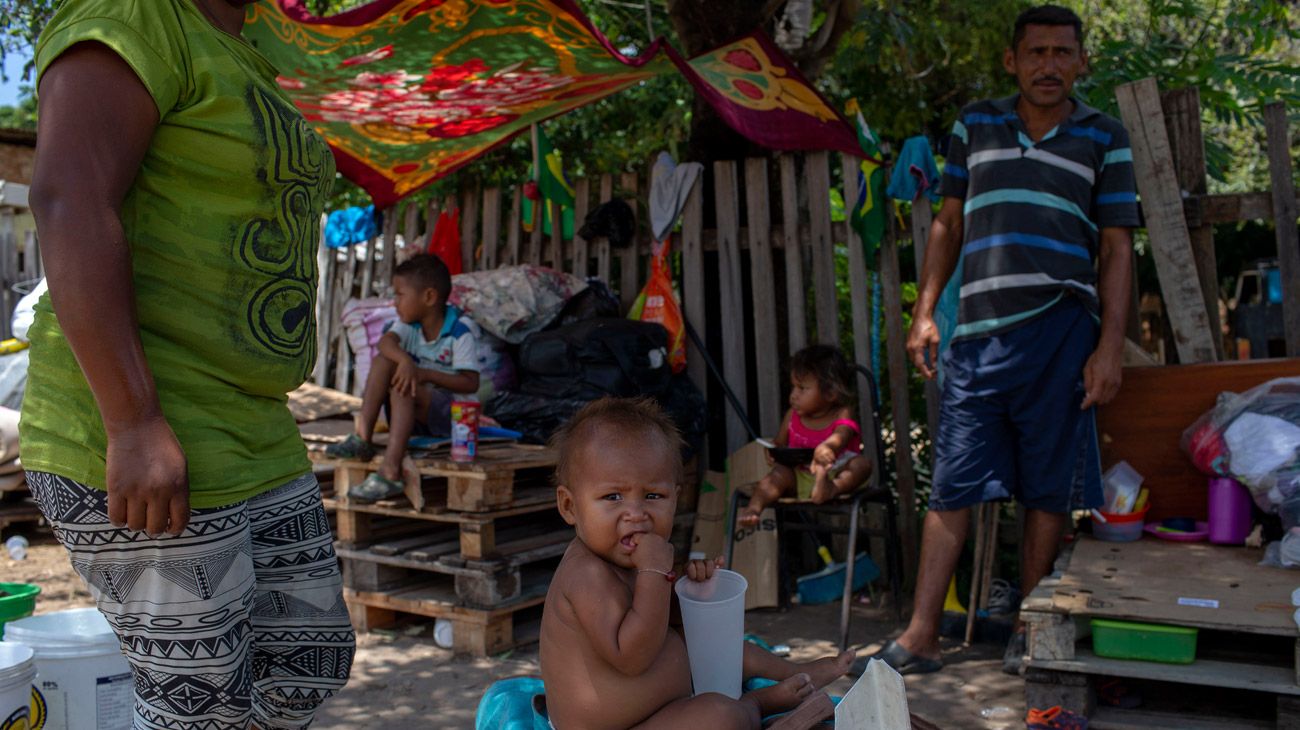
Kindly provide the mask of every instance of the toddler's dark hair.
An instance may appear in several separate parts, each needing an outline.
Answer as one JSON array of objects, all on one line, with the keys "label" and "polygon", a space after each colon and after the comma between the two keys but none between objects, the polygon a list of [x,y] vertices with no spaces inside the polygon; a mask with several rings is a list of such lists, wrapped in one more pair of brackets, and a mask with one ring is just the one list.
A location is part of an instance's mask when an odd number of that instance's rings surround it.
[{"label": "toddler's dark hair", "polygon": [[398,265],[393,272],[394,277],[401,276],[420,289],[431,288],[439,293],[441,302],[445,303],[451,291],[451,275],[445,263],[436,255],[424,253],[416,255]]},{"label": "toddler's dark hair", "polygon": [[836,405],[841,406],[851,403],[853,399],[853,372],[847,360],[840,349],[832,346],[819,344],[808,346],[792,355],[789,367],[792,375],[816,378],[821,392]]},{"label": "toddler's dark hair", "polygon": [[681,454],[681,435],[674,422],[654,400],[646,397],[636,398],[623,398],[605,397],[587,404],[551,436],[550,445],[558,454],[555,478],[557,484],[568,485],[572,483],[572,471],[580,450],[599,430],[624,433],[651,434],[664,440],[669,448],[675,483],[681,483],[684,469]]}]

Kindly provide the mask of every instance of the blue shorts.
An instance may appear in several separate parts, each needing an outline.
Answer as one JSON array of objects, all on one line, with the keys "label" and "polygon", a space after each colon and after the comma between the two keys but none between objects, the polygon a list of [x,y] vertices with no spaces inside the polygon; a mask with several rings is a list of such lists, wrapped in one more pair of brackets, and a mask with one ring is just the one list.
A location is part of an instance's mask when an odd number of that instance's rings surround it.
[{"label": "blue shorts", "polygon": [[1098,340],[1098,323],[1080,302],[1067,295],[1055,306],[1019,327],[996,335],[954,342],[942,360],[944,375],[938,431],[935,441],[935,470],[930,508],[941,511],[958,510],[981,502],[1016,499],[1027,508],[1056,513],[1102,505],[1101,471],[1094,410],[1079,410],[1084,394],[1082,371]]}]

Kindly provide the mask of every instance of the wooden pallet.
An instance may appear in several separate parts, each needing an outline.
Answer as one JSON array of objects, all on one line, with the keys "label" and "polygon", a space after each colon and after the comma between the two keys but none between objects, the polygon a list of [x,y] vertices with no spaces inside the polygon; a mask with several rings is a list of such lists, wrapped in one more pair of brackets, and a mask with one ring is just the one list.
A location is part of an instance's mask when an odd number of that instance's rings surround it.
[{"label": "wooden pallet", "polygon": [[[1026,705],[1033,708],[1059,705],[1090,716],[1091,728],[1300,728],[1300,645],[1290,603],[1295,575],[1285,570],[1258,566],[1259,551],[1203,544],[1172,543],[1149,538],[1131,543],[1108,543],[1085,537],[1077,544],[1063,572],[1044,580],[1022,605],[1021,617],[1028,629],[1028,660],[1026,664]],[[1093,655],[1089,638],[1092,617],[1191,627],[1199,629],[1197,661],[1187,665],[1117,660]],[[1096,686],[1100,680],[1117,677],[1157,696],[1174,686],[1183,700],[1131,710],[1096,706]],[[1185,698],[1217,695],[1212,707],[1192,709]],[[1221,714],[1236,703],[1240,714]]]},{"label": "wooden pallet", "polygon": [[[548,485],[556,462],[556,454],[546,447],[509,443],[482,445],[474,462],[454,462],[445,457],[427,458],[407,458],[404,462],[406,488],[403,498],[379,503],[385,506],[395,506],[402,501],[418,512],[429,508],[468,512],[486,512],[509,507],[518,503],[517,491],[538,486]],[[378,469],[382,461],[380,456],[368,462],[330,459],[321,451],[311,451],[315,463],[334,466],[336,497],[340,505],[348,505],[347,490]]]},{"label": "wooden pallet", "polygon": [[378,541],[367,547],[337,547],[337,552],[343,561],[345,587],[364,591],[386,591],[432,575],[449,576],[454,582],[454,594],[463,605],[484,608],[492,608],[514,601],[522,595],[524,585],[548,582],[556,564],[573,538],[573,531],[557,519],[540,522],[530,518],[531,524],[508,524],[497,532],[498,541],[491,555],[475,558],[461,556],[458,531],[451,525],[422,531],[407,537]]},{"label": "wooden pallet", "polygon": [[45,519],[34,501],[29,497],[21,499],[17,499],[10,497],[0,504],[0,532],[13,524],[26,523],[40,523]]},{"label": "wooden pallet", "polygon": [[550,577],[548,573],[544,580],[534,579],[524,584],[518,597],[494,608],[486,609],[464,605],[457,597],[451,583],[444,576],[435,576],[385,591],[364,591],[345,588],[344,595],[355,629],[365,631],[393,626],[406,615],[449,620],[453,628],[453,648],[456,653],[487,656],[536,641],[540,631],[540,609],[544,601]]}]

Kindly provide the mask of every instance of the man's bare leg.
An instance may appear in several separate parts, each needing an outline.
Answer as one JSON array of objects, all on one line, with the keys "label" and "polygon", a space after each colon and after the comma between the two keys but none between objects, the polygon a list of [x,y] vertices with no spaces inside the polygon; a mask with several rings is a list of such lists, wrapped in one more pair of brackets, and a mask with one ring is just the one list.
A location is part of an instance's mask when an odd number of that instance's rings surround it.
[{"label": "man's bare leg", "polygon": [[914,655],[937,660],[940,654],[939,634],[943,603],[949,584],[962,551],[969,527],[970,511],[969,507],[948,511],[929,510],[924,521],[921,555],[914,600],[914,610],[908,626],[897,642]]},{"label": "man's bare leg", "polygon": [[[1022,595],[1028,596],[1042,579],[1052,572],[1052,568],[1059,551],[1061,537],[1068,520],[1068,515],[1064,513],[1055,513],[1026,508],[1021,560],[1021,577]],[[1022,627],[1017,609],[1016,629],[1020,631]]]}]

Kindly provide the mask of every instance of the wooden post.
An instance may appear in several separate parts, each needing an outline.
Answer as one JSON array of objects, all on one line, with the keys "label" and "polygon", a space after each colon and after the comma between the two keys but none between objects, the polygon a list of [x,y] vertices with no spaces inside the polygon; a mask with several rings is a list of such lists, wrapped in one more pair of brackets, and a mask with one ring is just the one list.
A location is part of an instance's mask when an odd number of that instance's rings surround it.
[{"label": "wooden post", "polygon": [[751,280],[751,294],[759,417],[758,428],[764,436],[775,436],[779,430],[785,404],[781,400],[780,365],[778,350],[775,286],[770,236],[771,220],[769,205],[768,162],[766,158],[752,158],[745,161],[746,204]]},{"label": "wooden post", "polygon": [[[337,325],[340,335],[338,339],[334,388],[341,391],[350,392],[349,384],[352,362],[352,356],[347,339],[345,329],[340,321]],[[347,302],[351,299],[357,266],[356,249],[359,244],[349,244],[345,250],[344,268],[342,286],[337,293],[338,299],[338,308],[340,313]]]},{"label": "wooden post", "polygon": [[533,265],[541,265],[543,255],[542,251],[544,232],[544,214],[545,198],[539,198],[539,200],[533,201],[531,206],[532,212],[532,230],[529,236],[527,262]]},{"label": "wooden post", "polygon": [[1124,123],[1130,135],[1136,177],[1160,282],[1180,360],[1184,364],[1215,361],[1216,350],[1193,251],[1181,196],[1178,187],[1156,81],[1149,78],[1119,86],[1116,93]]},{"label": "wooden post", "polygon": [[[1207,193],[1206,167],[1199,98],[1199,91],[1195,86],[1171,91],[1164,94],[1162,100],[1179,189],[1186,195],[1203,195]],[[1189,228],[1190,240],[1203,295],[1209,324],[1215,345],[1216,359],[1222,360],[1224,356],[1222,331],[1219,315],[1219,287],[1212,225],[1200,224]]]},{"label": "wooden post", "polygon": [[376,254],[384,257],[379,260],[374,260],[370,262],[375,271],[371,284],[371,292],[366,296],[386,296],[391,289],[391,273],[394,267],[398,218],[396,205],[388,210],[383,230],[382,247],[378,247]]},{"label": "wooden post", "polygon": [[779,156],[781,184],[786,286],[786,297],[789,353],[796,352],[807,345],[806,286],[804,282],[803,247],[799,231],[800,215],[798,203],[797,174],[794,157],[790,152]]},{"label": "wooden post", "polygon": [[[596,274],[603,282],[612,287],[611,274],[611,247],[607,237],[601,237],[595,244]],[[606,173],[600,176],[599,185],[599,202],[603,204],[613,199],[613,179],[611,174]]]},{"label": "wooden post", "polygon": [[896,224],[892,212],[893,202],[887,199],[884,203],[888,220],[881,252],[882,303],[885,311],[887,355],[893,424],[895,430],[896,484],[900,506],[900,530],[903,543],[903,575],[905,580],[912,580],[915,574],[916,556],[916,536],[915,471],[912,459],[910,435],[910,412],[908,390],[908,364],[905,348],[905,334],[902,317],[901,274],[898,256]]},{"label": "wooden post", "polygon": [[327,386],[329,348],[335,324],[332,314],[332,299],[336,252],[327,246],[322,235],[318,248],[317,259],[318,285],[317,289],[316,316],[317,353],[313,379],[316,385]]},{"label": "wooden post", "polygon": [[563,238],[563,220],[562,215],[563,209],[557,201],[549,201],[552,221],[552,230],[549,242],[549,249],[546,257],[549,261],[549,265],[556,271],[564,271]]},{"label": "wooden post", "polygon": [[829,165],[827,152],[814,152],[805,157],[805,176],[808,195],[814,287],[816,307],[817,343],[837,345],[839,331],[834,249],[831,232],[829,193]]},{"label": "wooden post", "polygon": [[[627,313],[639,293],[641,281],[638,274],[638,266],[640,243],[639,226],[635,226],[632,244],[617,251],[620,268],[619,287],[619,296],[622,312]],[[639,182],[636,173],[623,173],[620,178],[620,187],[625,198],[635,214],[638,210]]]},{"label": "wooden post", "polygon": [[1290,156],[1290,136],[1284,102],[1275,102],[1265,107],[1265,123],[1268,146],[1269,163],[1278,254],[1282,280],[1284,332],[1287,356],[1300,356],[1300,235],[1297,231],[1297,200]]},{"label": "wooden post", "polygon": [[522,186],[516,185],[512,193],[512,200],[509,219],[507,225],[507,263],[512,266],[520,264],[522,260],[520,250],[522,233],[521,220],[522,198]]},{"label": "wooden post", "polygon": [[[745,315],[739,241],[739,205],[736,163],[732,161],[718,161],[714,163],[715,187],[715,203],[720,277],[721,325],[723,333],[723,373],[727,383],[742,404],[746,404],[747,398]],[[732,408],[726,408],[726,452],[733,453],[749,440],[748,430],[740,415]]]},{"label": "wooden post", "polygon": [[482,230],[483,246],[482,263],[481,270],[487,270],[495,269],[498,264],[498,255],[500,247],[501,203],[501,188],[493,187],[484,191],[483,198]]},{"label": "wooden post", "polygon": [[478,241],[477,232],[481,193],[478,188],[465,191],[462,195],[461,212],[461,249],[463,269],[466,273],[480,269],[476,264],[476,250]]},{"label": "wooden post", "polygon": [[383,210],[383,226],[379,235],[368,240],[364,243],[364,251],[361,263],[361,274],[359,299],[364,299],[370,296],[374,271],[374,261],[375,253],[384,231],[386,231],[395,212],[391,208]]},{"label": "wooden post", "polygon": [[[697,179],[688,196],[683,211],[681,240],[682,244],[683,300],[685,318],[693,327],[702,340],[707,343],[705,282],[703,232],[703,176]],[[707,394],[708,377],[704,354],[697,349],[693,340],[687,339],[687,371],[691,380],[702,393]]]},{"label": "wooden post", "polygon": [[[854,349],[853,358],[858,363],[870,367],[870,297],[867,265],[862,241],[857,230],[851,225],[846,225],[849,266],[848,276],[850,287]],[[859,158],[844,153],[841,158],[844,201],[855,200],[859,168]],[[868,398],[859,397],[859,422],[865,429],[871,422],[871,405]],[[873,461],[873,470],[879,472],[878,465],[874,463],[875,449],[869,448],[865,450]],[[864,388],[858,387],[859,394],[863,393]],[[871,444],[867,436],[864,441]],[[873,373],[878,378],[880,373]]]},{"label": "wooden post", "polygon": [[[406,204],[404,214],[403,248],[414,251],[419,249],[420,235],[419,231],[420,217],[420,206],[414,202]],[[395,250],[389,258],[385,268],[386,279],[391,280],[392,269],[397,265]]]},{"label": "wooden post", "polygon": [[578,233],[585,221],[588,211],[590,200],[590,179],[584,178],[577,181],[575,185],[575,206],[574,211],[575,227],[573,241],[573,274],[585,279],[589,273],[589,242]]}]

